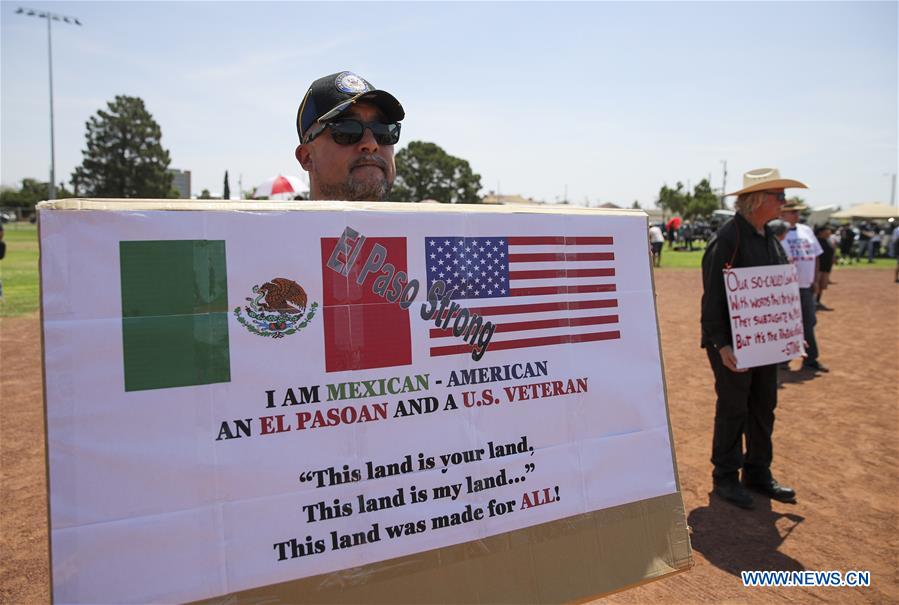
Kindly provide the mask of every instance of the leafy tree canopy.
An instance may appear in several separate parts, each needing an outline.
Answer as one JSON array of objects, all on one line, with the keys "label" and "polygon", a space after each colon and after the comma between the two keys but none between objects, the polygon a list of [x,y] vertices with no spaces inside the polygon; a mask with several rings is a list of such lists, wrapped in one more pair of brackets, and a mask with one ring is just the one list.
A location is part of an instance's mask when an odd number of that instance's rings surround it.
[{"label": "leafy tree canopy", "polygon": [[685,218],[689,219],[700,218],[706,218],[712,215],[712,213],[720,207],[720,202],[719,198],[713,191],[710,183],[707,179],[703,179],[695,186],[692,194],[688,202],[685,212]]},{"label": "leafy tree canopy", "polygon": [[86,122],[86,147],[83,151],[83,162],[73,172],[71,181],[77,194],[94,197],[152,198],[169,198],[179,196],[172,186],[172,175],[166,171],[170,163],[169,152],[161,146],[161,128],[146,109],[143,99],[118,94],[113,101],[108,102],[106,110],[101,109]]},{"label": "leafy tree canopy", "polygon": [[444,203],[480,203],[481,199],[478,194],[481,188],[480,175],[473,172],[468,161],[448,154],[440,147],[434,143],[419,141],[413,141],[396,154],[397,175],[391,195],[393,201],[417,202],[428,198]]},{"label": "leafy tree canopy", "polygon": [[678,215],[686,219],[707,218],[719,207],[719,198],[713,191],[708,179],[702,179],[694,188],[692,193],[685,190],[683,183],[677,182],[675,188],[670,188],[665,184],[660,190],[657,205],[674,215]]},{"label": "leafy tree canopy", "polygon": [[[20,189],[5,188],[0,191],[0,206],[9,207],[34,207],[37,202],[49,199],[49,191],[48,182],[43,182],[30,178],[24,178]],[[65,188],[63,183],[59,183],[56,189],[55,198],[60,199],[74,197],[72,193]]]},{"label": "leafy tree canopy", "polygon": [[683,215],[687,202],[687,194],[684,190],[684,184],[678,181],[675,188],[670,188],[666,185],[663,185],[659,193],[659,198],[657,202],[658,206],[674,215]]}]

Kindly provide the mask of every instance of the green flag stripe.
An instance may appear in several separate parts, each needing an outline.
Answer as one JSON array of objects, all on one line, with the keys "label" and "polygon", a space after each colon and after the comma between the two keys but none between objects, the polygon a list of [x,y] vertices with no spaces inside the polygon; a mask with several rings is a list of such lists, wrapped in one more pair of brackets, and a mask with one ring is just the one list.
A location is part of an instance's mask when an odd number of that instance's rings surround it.
[{"label": "green flag stripe", "polygon": [[120,241],[123,317],[143,317],[163,315],[177,315],[216,312],[227,312],[227,287],[225,257],[225,242],[221,240],[174,240],[170,241]]},{"label": "green flag stripe", "polygon": [[225,242],[221,240],[164,240],[160,241],[120,241],[120,261],[122,292],[125,391],[179,387],[230,381]]}]

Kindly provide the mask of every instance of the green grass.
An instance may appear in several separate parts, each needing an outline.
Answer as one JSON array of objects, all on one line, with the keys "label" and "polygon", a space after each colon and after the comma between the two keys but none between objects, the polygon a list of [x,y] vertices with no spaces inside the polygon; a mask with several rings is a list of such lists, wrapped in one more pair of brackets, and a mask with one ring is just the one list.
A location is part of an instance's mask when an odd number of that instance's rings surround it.
[{"label": "green grass", "polygon": [[704,249],[695,249],[695,245],[693,251],[681,251],[668,248],[666,243],[661,255],[661,269],[692,269],[701,267],[701,261]]},{"label": "green grass", "polygon": [[[11,317],[35,312],[39,307],[38,248],[36,227],[28,223],[9,223],[5,225],[6,257],[0,261],[0,279],[3,285],[3,296],[0,300],[0,317]],[[691,252],[669,249],[666,244],[662,253],[661,269],[698,269],[701,265],[703,250],[699,249]],[[866,260],[848,265],[837,265],[835,271],[875,268],[895,268],[896,259],[886,258],[877,258],[873,264],[868,264]]]},{"label": "green grass", "polygon": [[[704,250],[702,249],[691,251],[681,251],[669,249],[666,244],[662,252],[661,265],[661,269],[697,269],[701,268],[701,261]],[[841,265],[835,265],[833,271],[836,272],[846,269],[854,270],[872,268],[895,268],[896,260],[892,258],[877,258],[874,262],[869,264],[866,259],[862,259],[860,263],[856,263]]]},{"label": "green grass", "polygon": [[0,280],[3,286],[3,295],[0,299],[0,317],[11,317],[31,313],[39,309],[38,247],[36,226],[29,223],[6,223],[4,227],[4,240],[7,245],[5,258],[0,261]]}]

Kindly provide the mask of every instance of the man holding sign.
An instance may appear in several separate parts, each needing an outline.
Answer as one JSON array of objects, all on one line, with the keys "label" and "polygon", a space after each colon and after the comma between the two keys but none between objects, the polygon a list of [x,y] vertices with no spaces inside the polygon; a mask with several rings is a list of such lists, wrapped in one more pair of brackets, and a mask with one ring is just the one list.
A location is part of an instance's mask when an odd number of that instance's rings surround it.
[{"label": "man holding sign", "polygon": [[[745,172],[743,189],[728,195],[736,195],[736,215],[724,224],[711,239],[703,257],[703,293],[701,309],[701,346],[705,348],[714,374],[717,398],[712,453],[714,493],[742,508],[753,508],[753,501],[745,486],[777,500],[790,501],[795,498],[795,491],[778,483],[771,474],[773,424],[777,395],[777,364],[738,369],[724,271],[735,268],[780,265],[789,263],[778,240],[765,224],[778,217],[785,202],[784,188],[807,188],[801,182],[781,178],[778,170],[765,168]],[[746,437],[745,456],[742,445],[744,433]],[[741,468],[743,485],[738,481]]]}]

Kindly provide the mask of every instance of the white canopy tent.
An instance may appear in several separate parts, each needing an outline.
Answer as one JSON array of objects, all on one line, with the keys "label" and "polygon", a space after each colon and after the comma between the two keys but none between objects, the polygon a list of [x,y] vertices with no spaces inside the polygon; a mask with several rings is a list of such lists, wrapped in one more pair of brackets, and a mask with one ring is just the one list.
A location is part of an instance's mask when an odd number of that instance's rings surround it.
[{"label": "white canopy tent", "polygon": [[893,206],[883,203],[874,202],[872,203],[864,203],[855,205],[845,210],[832,214],[830,218],[837,219],[878,219],[882,220],[899,217],[899,209]]}]

